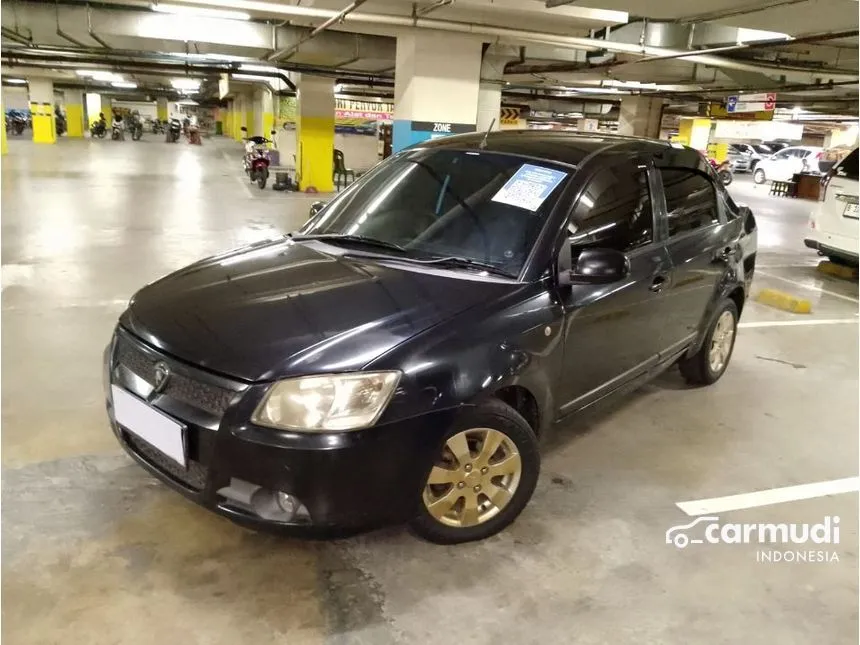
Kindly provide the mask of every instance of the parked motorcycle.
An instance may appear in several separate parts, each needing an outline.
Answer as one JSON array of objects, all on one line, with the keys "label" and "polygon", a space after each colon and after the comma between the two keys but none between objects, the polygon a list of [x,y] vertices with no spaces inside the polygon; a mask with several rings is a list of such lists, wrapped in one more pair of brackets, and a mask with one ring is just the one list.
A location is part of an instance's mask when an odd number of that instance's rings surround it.
[{"label": "parked motorcycle", "polygon": [[104,138],[107,132],[106,121],[101,119],[94,122],[91,126],[90,132],[92,138]]},{"label": "parked motorcycle", "polygon": [[6,132],[16,135],[21,135],[26,127],[26,118],[18,112],[12,111],[8,111],[6,117]]},{"label": "parked motorcycle", "polygon": [[710,157],[708,160],[712,167],[715,171],[718,178],[725,187],[731,184],[733,180],[733,175],[730,162],[726,160],[720,163]]},{"label": "parked motorcycle", "polygon": [[143,133],[143,124],[138,120],[132,123],[130,127],[131,131],[132,140],[137,141],[141,140]]},{"label": "parked motorcycle", "polygon": [[166,141],[171,143],[175,143],[179,141],[181,134],[182,130],[182,126],[181,121],[177,118],[172,118],[169,122],[166,135]]},{"label": "parked motorcycle", "polygon": [[255,136],[246,139],[246,153],[243,159],[244,170],[249,176],[251,182],[256,182],[260,189],[264,189],[269,175],[269,167],[271,163],[271,158],[268,146],[273,141],[261,136]]},{"label": "parked motorcycle", "polygon": [[111,139],[115,141],[120,140],[125,140],[123,125],[121,121],[114,121],[112,124]]},{"label": "parked motorcycle", "polygon": [[153,134],[165,134],[165,126],[164,122],[160,121],[158,118],[152,121],[151,129]]}]

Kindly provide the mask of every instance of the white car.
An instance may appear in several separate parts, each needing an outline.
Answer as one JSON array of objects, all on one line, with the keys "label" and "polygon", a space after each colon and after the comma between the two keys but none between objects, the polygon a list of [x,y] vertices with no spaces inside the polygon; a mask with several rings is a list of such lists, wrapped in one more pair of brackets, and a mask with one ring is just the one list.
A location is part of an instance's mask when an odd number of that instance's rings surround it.
[{"label": "white car", "polygon": [[793,146],[784,148],[771,156],[761,159],[756,166],[753,176],[755,183],[762,184],[768,181],[789,181],[795,173],[808,172],[819,172],[818,163],[823,153],[823,148],[807,146]]},{"label": "white car", "polygon": [[809,220],[809,228],[805,242],[805,246],[818,250],[820,254],[828,256],[832,261],[856,265],[858,261],[858,231],[860,224],[858,208],[858,150],[856,147],[852,152],[830,170],[823,180],[820,199]]}]

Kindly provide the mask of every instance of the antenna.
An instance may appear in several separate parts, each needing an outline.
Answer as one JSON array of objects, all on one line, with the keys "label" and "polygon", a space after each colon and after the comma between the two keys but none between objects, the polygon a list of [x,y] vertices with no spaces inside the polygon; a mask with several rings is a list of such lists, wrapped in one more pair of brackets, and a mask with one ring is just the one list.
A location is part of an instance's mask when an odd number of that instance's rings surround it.
[{"label": "antenna", "polygon": [[495,123],[495,117],[494,117],[484,135],[478,147],[483,150],[486,146],[487,138]]}]

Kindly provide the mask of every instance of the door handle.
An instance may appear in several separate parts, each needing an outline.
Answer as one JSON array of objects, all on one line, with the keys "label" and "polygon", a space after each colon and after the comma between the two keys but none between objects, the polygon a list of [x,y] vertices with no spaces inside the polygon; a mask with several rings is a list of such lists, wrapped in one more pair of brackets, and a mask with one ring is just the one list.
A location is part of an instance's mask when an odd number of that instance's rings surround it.
[{"label": "door handle", "polygon": [[663,290],[667,283],[667,277],[664,275],[657,275],[653,280],[650,286],[649,285],[649,290],[653,292],[659,292]]}]

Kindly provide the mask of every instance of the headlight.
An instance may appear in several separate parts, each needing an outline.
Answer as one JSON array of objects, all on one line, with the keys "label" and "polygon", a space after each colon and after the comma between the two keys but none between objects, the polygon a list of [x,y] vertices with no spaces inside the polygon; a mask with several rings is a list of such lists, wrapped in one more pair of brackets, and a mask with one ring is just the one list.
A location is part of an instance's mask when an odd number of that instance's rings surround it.
[{"label": "headlight", "polygon": [[252,422],[259,425],[282,429],[311,431],[352,430],[370,426],[377,420],[393,394],[400,377],[400,372],[380,372],[376,373],[353,373],[304,377],[279,381],[273,385],[252,416]]}]

